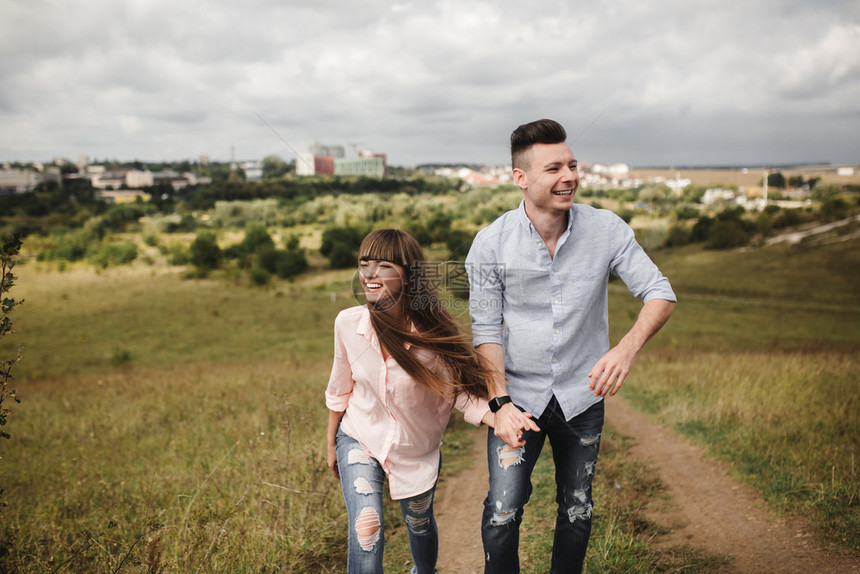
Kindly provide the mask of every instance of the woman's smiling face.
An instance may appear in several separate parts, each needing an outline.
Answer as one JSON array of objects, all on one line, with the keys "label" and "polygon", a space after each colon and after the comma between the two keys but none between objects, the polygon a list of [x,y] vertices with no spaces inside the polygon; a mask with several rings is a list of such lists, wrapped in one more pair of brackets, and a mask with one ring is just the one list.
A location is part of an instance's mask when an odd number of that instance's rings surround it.
[{"label": "woman's smiling face", "polygon": [[383,260],[362,260],[359,264],[359,278],[367,303],[375,306],[381,310],[385,311],[400,301],[405,283],[405,271],[402,266]]}]

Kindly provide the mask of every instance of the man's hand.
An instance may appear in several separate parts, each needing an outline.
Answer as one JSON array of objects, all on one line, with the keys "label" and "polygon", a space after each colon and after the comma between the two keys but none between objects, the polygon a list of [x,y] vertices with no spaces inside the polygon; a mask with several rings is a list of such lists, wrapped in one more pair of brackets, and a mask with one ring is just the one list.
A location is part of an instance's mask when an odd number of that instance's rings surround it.
[{"label": "man's hand", "polygon": [[539,431],[540,429],[532,419],[530,414],[519,410],[513,403],[506,403],[495,413],[494,434],[505,442],[509,447],[518,448],[526,444],[522,437],[524,431],[527,430]]},{"label": "man's hand", "polygon": [[592,368],[588,375],[590,379],[589,388],[593,391],[595,396],[615,395],[620,389],[633,364],[637,351],[619,345],[609,350]]},{"label": "man's hand", "polygon": [[631,369],[636,355],[644,345],[666,322],[674,310],[675,302],[659,299],[653,299],[645,303],[636,321],[628,333],[594,365],[588,375],[591,381],[589,387],[596,396],[606,397],[607,393],[611,396],[617,393]]}]

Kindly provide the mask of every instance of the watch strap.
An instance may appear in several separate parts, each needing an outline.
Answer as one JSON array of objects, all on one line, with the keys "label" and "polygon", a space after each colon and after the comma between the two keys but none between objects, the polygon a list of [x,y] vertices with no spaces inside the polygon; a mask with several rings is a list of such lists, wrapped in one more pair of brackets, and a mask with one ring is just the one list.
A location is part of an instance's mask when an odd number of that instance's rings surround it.
[{"label": "watch strap", "polygon": [[504,396],[496,397],[492,399],[488,402],[491,412],[495,413],[505,404],[512,402],[511,396],[506,395]]}]

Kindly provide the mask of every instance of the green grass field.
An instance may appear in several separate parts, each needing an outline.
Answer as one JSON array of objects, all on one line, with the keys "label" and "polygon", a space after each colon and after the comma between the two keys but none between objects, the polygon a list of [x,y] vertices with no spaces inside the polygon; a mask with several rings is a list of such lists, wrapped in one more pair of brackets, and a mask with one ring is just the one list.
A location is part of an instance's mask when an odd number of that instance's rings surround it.
[{"label": "green grass field", "polygon": [[[0,444],[0,483],[7,506],[0,511],[0,572],[341,572],[345,559],[345,514],[338,486],[325,467],[323,390],[330,370],[332,321],[338,311],[353,304],[350,271],[312,271],[296,280],[259,288],[228,279],[186,280],[179,272],[141,266],[102,271],[75,267],[61,273],[24,259],[14,295],[27,301],[14,314],[16,333],[4,340],[0,353],[7,358],[22,344],[24,360],[15,367],[21,399],[6,428],[13,438]],[[654,254],[681,300],[670,323],[643,351],[623,392],[636,406],[706,445],[778,508],[809,515],[829,546],[860,555],[856,460],[860,446],[860,408],[857,385],[860,307],[854,298],[860,271],[857,240],[809,249],[783,247],[731,252],[707,252],[690,248]],[[587,563],[591,572],[709,571],[724,560],[692,549],[655,550],[650,539],[660,534],[636,512],[650,498],[663,496],[654,470],[625,458],[626,438],[607,429],[595,486],[596,525]],[[535,478],[535,495],[527,513],[522,552],[536,572],[546,563],[553,506],[551,461],[544,457]],[[610,284],[612,338],[616,340],[634,320],[639,306],[618,282]],[[397,515],[388,516],[387,570],[403,571],[409,554]],[[455,472],[473,435],[458,421],[446,437],[446,473]],[[624,482],[623,497],[612,487]]]}]

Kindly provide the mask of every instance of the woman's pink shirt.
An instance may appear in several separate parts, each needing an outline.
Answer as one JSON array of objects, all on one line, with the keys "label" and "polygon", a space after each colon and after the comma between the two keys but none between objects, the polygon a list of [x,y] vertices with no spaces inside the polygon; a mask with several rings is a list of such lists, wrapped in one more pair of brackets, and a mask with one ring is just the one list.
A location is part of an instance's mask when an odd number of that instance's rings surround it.
[{"label": "woman's pink shirt", "polygon": [[[439,397],[409,376],[393,358],[385,360],[366,306],[358,306],[341,311],[335,321],[335,348],[332,372],[325,395],[327,407],[332,411],[345,413],[341,423],[342,430],[361,444],[366,452],[379,461],[388,478],[391,498],[396,500],[420,494],[430,489],[438,478],[441,439],[453,407],[463,412],[466,421],[477,426],[489,409],[487,401],[460,392],[456,399]],[[434,373],[444,375],[447,371],[440,357],[431,351],[410,348]]]}]

